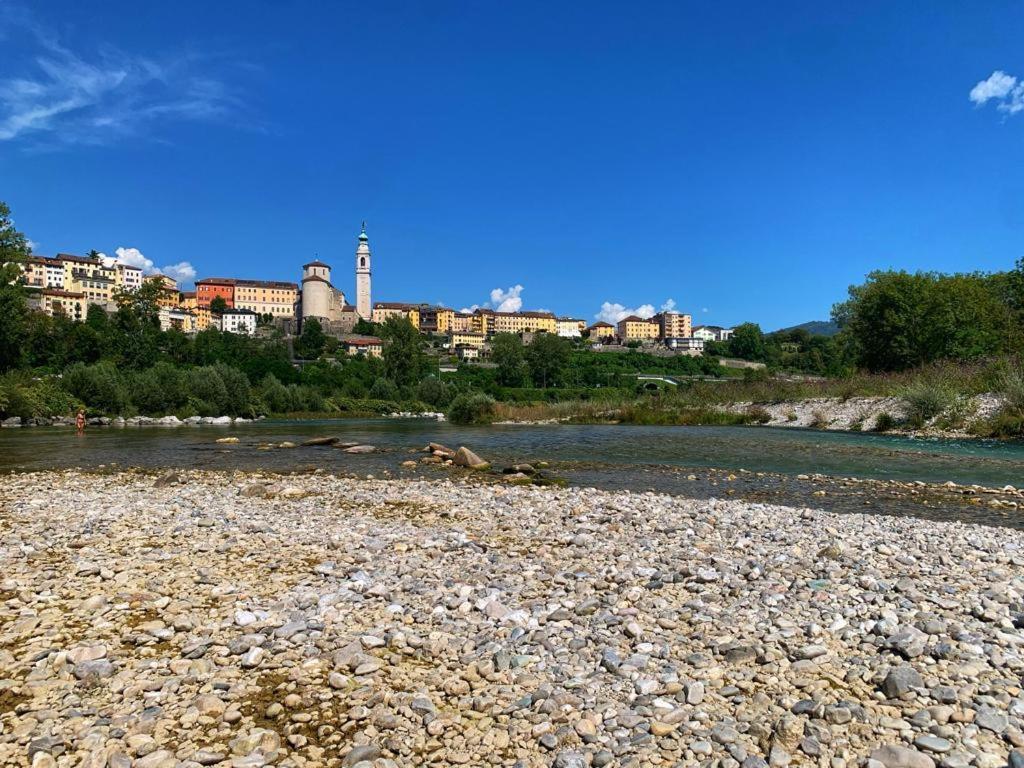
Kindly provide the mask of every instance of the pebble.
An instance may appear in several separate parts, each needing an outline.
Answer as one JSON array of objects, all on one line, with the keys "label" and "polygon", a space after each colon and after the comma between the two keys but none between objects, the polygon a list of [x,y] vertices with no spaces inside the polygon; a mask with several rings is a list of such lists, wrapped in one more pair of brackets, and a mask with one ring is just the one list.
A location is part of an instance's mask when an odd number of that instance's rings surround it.
[{"label": "pebble", "polygon": [[694,500],[646,492],[487,484],[458,479],[355,480],[327,475],[178,471],[164,483],[140,473],[43,472],[7,475],[0,487],[0,509],[7,533],[0,551],[0,763],[93,768],[156,768],[197,765],[392,768],[403,765],[537,767],[708,765],[717,768],[781,768],[810,762],[832,768],[1024,768],[1024,698],[1019,633],[1024,595],[1024,532],[878,515],[840,515],[733,500]]}]

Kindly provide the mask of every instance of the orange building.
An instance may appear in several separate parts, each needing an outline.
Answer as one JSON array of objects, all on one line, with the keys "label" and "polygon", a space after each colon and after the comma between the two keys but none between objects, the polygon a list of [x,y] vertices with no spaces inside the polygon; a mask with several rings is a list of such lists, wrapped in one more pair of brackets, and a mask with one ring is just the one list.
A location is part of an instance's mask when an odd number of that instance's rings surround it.
[{"label": "orange building", "polygon": [[197,305],[204,308],[208,308],[212,300],[217,297],[223,298],[228,308],[234,308],[235,290],[235,280],[231,278],[206,278],[195,281]]}]

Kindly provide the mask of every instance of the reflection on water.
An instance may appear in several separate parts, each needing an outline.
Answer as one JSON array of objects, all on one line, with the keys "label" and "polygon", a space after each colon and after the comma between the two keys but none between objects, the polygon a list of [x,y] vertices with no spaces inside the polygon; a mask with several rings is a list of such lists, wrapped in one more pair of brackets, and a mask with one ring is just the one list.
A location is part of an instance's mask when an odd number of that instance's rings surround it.
[{"label": "reflection on water", "polygon": [[[463,427],[429,421],[377,419],[373,420],[271,421],[233,426],[92,428],[79,437],[71,429],[47,427],[0,430],[0,471],[119,465],[152,468],[307,470],[317,467],[332,472],[365,474],[397,469],[400,462],[430,441],[468,446],[494,463],[545,460],[558,463],[561,473],[572,481],[608,488],[655,489],[701,496],[720,495],[724,490],[704,473],[696,484],[678,469],[711,467],[778,474],[776,478],[739,477],[740,496],[784,503],[809,503],[807,485],[795,479],[798,474],[820,473],[833,476],[1002,486],[1020,484],[1024,467],[1024,444],[1017,442],[922,440],[894,436],[757,427],[657,427],[560,425]],[[342,440],[374,444],[384,451],[358,457],[331,448],[304,448],[258,451],[259,443],[303,440],[322,435],[338,435]],[[832,498],[812,502],[817,506],[865,509],[872,506],[870,498],[842,501]],[[912,512],[896,501],[879,511]],[[217,444],[216,438],[231,435],[239,438],[239,444]]]}]

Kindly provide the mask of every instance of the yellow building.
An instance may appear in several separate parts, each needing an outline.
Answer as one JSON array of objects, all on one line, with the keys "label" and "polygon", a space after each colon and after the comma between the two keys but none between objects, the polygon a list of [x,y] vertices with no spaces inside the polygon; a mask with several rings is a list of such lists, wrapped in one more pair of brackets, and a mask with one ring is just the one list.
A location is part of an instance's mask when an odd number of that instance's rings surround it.
[{"label": "yellow building", "polygon": [[446,334],[452,329],[455,313],[452,309],[424,304],[417,306],[418,320],[418,327],[421,332],[426,333]]},{"label": "yellow building", "polygon": [[457,312],[453,312],[449,331],[470,331],[472,328],[474,316],[470,313]]},{"label": "yellow building", "polygon": [[96,304],[108,309],[113,308],[113,297],[117,284],[117,270],[112,266],[105,266],[102,260],[76,256],[69,254],[58,254],[57,259],[62,263],[64,270],[64,288],[67,292],[83,294],[87,304]]},{"label": "yellow building", "polygon": [[383,343],[380,338],[369,336],[349,336],[341,341],[343,347],[349,355],[353,356],[360,355],[375,357],[382,357]]},{"label": "yellow building", "polygon": [[486,344],[487,336],[481,333],[469,331],[454,331],[450,333],[449,344],[449,348],[453,351],[463,347],[481,348]]},{"label": "yellow building", "polygon": [[185,310],[191,313],[194,319],[194,327],[196,331],[202,331],[208,329],[211,325],[212,319],[209,307],[200,307],[198,304],[198,299],[195,291],[181,292],[180,307]]},{"label": "yellow building", "polygon": [[659,334],[659,324],[650,319],[644,319],[634,315],[625,318],[618,323],[617,334],[620,339],[627,341],[657,339]]},{"label": "yellow building", "polygon": [[399,317],[407,319],[418,331],[420,327],[419,307],[407,303],[391,302],[378,302],[373,305],[371,317],[373,323],[378,324],[382,324],[392,317]]},{"label": "yellow building", "polygon": [[473,314],[470,327],[473,332],[488,335],[500,333],[548,332],[553,334],[557,333],[557,319],[552,313],[532,311],[511,313],[482,309],[478,309]]},{"label": "yellow building", "polygon": [[692,319],[690,315],[676,312],[662,312],[651,319],[659,325],[659,338],[663,339],[676,338],[690,338],[692,335]]},{"label": "yellow building", "polygon": [[589,333],[590,340],[602,340],[616,337],[616,328],[612,324],[602,321],[595,323],[586,329]]},{"label": "yellow building", "polygon": [[86,316],[89,302],[81,292],[67,291],[61,289],[45,288],[40,291],[38,309],[44,313],[51,316],[62,314],[75,321],[83,321]]},{"label": "yellow building", "polygon": [[252,310],[259,315],[269,315],[273,317],[288,318],[294,317],[294,310],[298,296],[298,285],[290,282],[251,280],[240,279],[234,281],[234,291],[233,308]]},{"label": "yellow building", "polygon": [[168,276],[164,275],[152,275],[144,278],[145,282],[152,283],[158,285],[161,289],[157,299],[157,306],[163,309],[170,309],[179,307],[181,299],[181,295],[178,290],[178,285],[176,281]]},{"label": "yellow building", "polygon": [[470,321],[470,332],[487,336],[494,333],[494,329],[495,313],[490,310],[477,309],[472,315]]}]

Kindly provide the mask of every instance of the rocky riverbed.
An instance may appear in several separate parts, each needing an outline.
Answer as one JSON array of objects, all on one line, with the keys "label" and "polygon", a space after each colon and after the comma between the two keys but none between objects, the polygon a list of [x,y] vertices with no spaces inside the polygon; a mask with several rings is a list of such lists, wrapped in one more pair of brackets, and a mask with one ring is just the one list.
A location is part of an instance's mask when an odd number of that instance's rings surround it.
[{"label": "rocky riverbed", "polygon": [[1024,764],[1023,634],[1024,532],[884,516],[841,515],[738,501],[697,501],[656,494],[417,480],[354,480],[316,474],[281,477],[248,473],[93,474],[44,472],[0,478],[0,764],[41,766],[411,766],[415,765],[780,767],[788,765],[983,768]]}]

